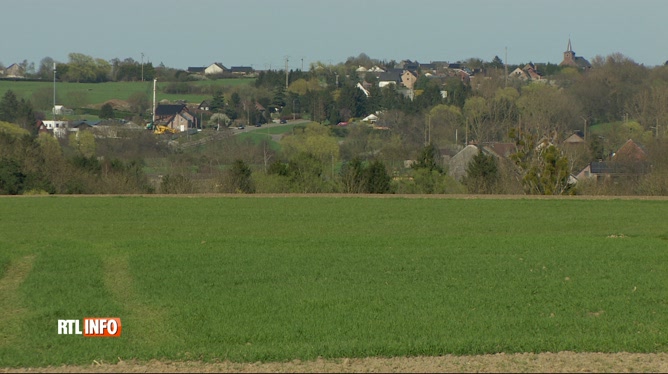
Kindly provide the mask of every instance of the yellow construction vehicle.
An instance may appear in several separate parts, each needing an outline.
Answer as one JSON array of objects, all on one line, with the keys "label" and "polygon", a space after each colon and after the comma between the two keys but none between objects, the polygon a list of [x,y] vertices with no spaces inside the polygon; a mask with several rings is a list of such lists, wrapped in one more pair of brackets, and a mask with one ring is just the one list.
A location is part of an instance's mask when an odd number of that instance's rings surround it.
[{"label": "yellow construction vehicle", "polygon": [[154,127],[154,134],[163,134],[168,133],[175,134],[179,131],[177,130],[166,126],[158,125]]}]

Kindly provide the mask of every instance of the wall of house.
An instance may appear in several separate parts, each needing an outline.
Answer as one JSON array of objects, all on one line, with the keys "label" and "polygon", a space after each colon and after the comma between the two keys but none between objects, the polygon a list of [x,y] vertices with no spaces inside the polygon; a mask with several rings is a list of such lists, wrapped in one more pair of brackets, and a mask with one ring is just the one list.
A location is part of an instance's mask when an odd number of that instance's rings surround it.
[{"label": "wall of house", "polygon": [[204,72],[206,76],[207,75],[220,74],[224,72],[223,69],[222,69],[216,65],[212,65],[208,67],[207,67]]},{"label": "wall of house", "polygon": [[49,130],[53,130],[57,128],[62,128],[66,129],[68,126],[68,121],[56,121],[44,120],[43,123],[46,127]]},{"label": "wall of house", "polygon": [[175,129],[179,131],[185,131],[191,126],[193,121],[193,117],[188,113],[182,113],[180,114],[175,116],[174,120],[170,125],[170,127]]},{"label": "wall of house", "polygon": [[13,66],[8,67],[5,71],[6,76],[9,78],[19,78],[23,77],[23,73],[21,67],[15,64],[11,65]]},{"label": "wall of house", "polygon": [[414,85],[417,80],[417,78],[412,74],[407,72],[402,75],[402,82],[404,86],[410,89],[413,89]]}]

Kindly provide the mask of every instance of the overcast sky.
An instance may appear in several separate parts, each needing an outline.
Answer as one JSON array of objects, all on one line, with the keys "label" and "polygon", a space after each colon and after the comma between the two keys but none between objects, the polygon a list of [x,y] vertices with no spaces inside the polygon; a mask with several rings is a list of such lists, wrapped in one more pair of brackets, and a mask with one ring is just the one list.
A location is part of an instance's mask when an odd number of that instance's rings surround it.
[{"label": "overcast sky", "polygon": [[509,63],[544,62],[561,63],[570,36],[575,54],[590,59],[619,52],[639,63],[651,66],[662,64],[668,60],[668,0],[410,0],[153,0],[22,0],[3,3],[0,25],[0,61],[6,66],[25,59],[37,65],[46,56],[67,63],[69,53],[76,52],[108,60],[113,58],[141,60],[142,52],[146,61],[182,69],[219,62],[226,66],[252,65],[256,69],[283,68],[287,55],[290,69],[307,68],[311,62],[337,63],[362,53],[381,60],[456,61],[476,57],[490,62],[497,54],[504,62],[506,46]]}]

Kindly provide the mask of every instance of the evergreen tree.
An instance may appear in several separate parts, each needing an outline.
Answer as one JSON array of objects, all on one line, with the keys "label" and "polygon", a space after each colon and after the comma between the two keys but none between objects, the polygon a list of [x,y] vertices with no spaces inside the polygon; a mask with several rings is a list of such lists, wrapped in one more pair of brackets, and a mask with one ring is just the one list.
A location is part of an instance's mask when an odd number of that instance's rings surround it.
[{"label": "evergreen tree", "polygon": [[223,95],[221,91],[216,91],[213,95],[210,105],[210,108],[212,112],[216,112],[220,113],[224,111],[225,107],[225,100]]},{"label": "evergreen tree", "polygon": [[286,105],[285,100],[285,87],[280,85],[279,85],[275,87],[274,92],[272,103],[275,107],[280,108],[284,107]]},{"label": "evergreen tree", "polygon": [[434,144],[429,144],[422,149],[416,161],[412,166],[413,169],[426,169],[430,171],[437,171],[440,175],[444,172],[442,167],[440,165],[440,156],[438,150]]},{"label": "evergreen tree", "polygon": [[0,121],[15,123],[18,116],[19,101],[15,94],[12,90],[7,90],[0,101]]},{"label": "evergreen tree", "polygon": [[486,194],[493,193],[499,178],[499,173],[496,160],[494,156],[484,154],[480,148],[477,155],[473,157],[467,168],[467,174],[464,178],[463,182],[467,187],[470,193],[481,193]]},{"label": "evergreen tree", "polygon": [[252,172],[249,166],[241,159],[237,159],[233,164],[231,169],[228,170],[226,177],[225,183],[223,183],[224,192],[241,193],[255,193],[255,188],[251,178]]},{"label": "evergreen tree", "polygon": [[346,113],[353,117],[360,117],[366,115],[367,98],[363,91],[354,85],[345,85],[341,89],[339,95],[338,106],[341,111]]},{"label": "evergreen tree", "polygon": [[493,68],[503,68],[504,66],[504,64],[502,60],[497,56],[496,55],[490,64],[490,66]]},{"label": "evergreen tree", "polygon": [[391,179],[383,162],[379,160],[374,160],[365,171],[365,188],[367,193],[372,193],[381,194],[390,192],[391,183]]}]

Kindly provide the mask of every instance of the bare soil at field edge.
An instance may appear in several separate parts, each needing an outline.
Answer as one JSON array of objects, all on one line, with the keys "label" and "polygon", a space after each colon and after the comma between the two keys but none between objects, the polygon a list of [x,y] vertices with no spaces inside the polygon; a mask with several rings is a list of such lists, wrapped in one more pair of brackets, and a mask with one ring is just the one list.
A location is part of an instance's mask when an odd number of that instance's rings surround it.
[{"label": "bare soil at field edge", "polygon": [[134,373],[145,372],[238,372],[242,373],[261,372],[550,372],[668,372],[668,353],[645,354],[627,353],[586,353],[561,352],[557,353],[543,353],[499,354],[472,356],[409,357],[345,359],[318,359],[314,361],[307,361],[239,363],[226,362],[206,363],[194,361],[186,362],[175,362],[154,360],[147,362],[122,361],[112,364],[94,362],[89,365],[77,366],[64,366],[40,368],[3,368],[0,372],[45,372],[49,373],[62,372],[70,373],[97,372],[107,373],[112,372]]}]

